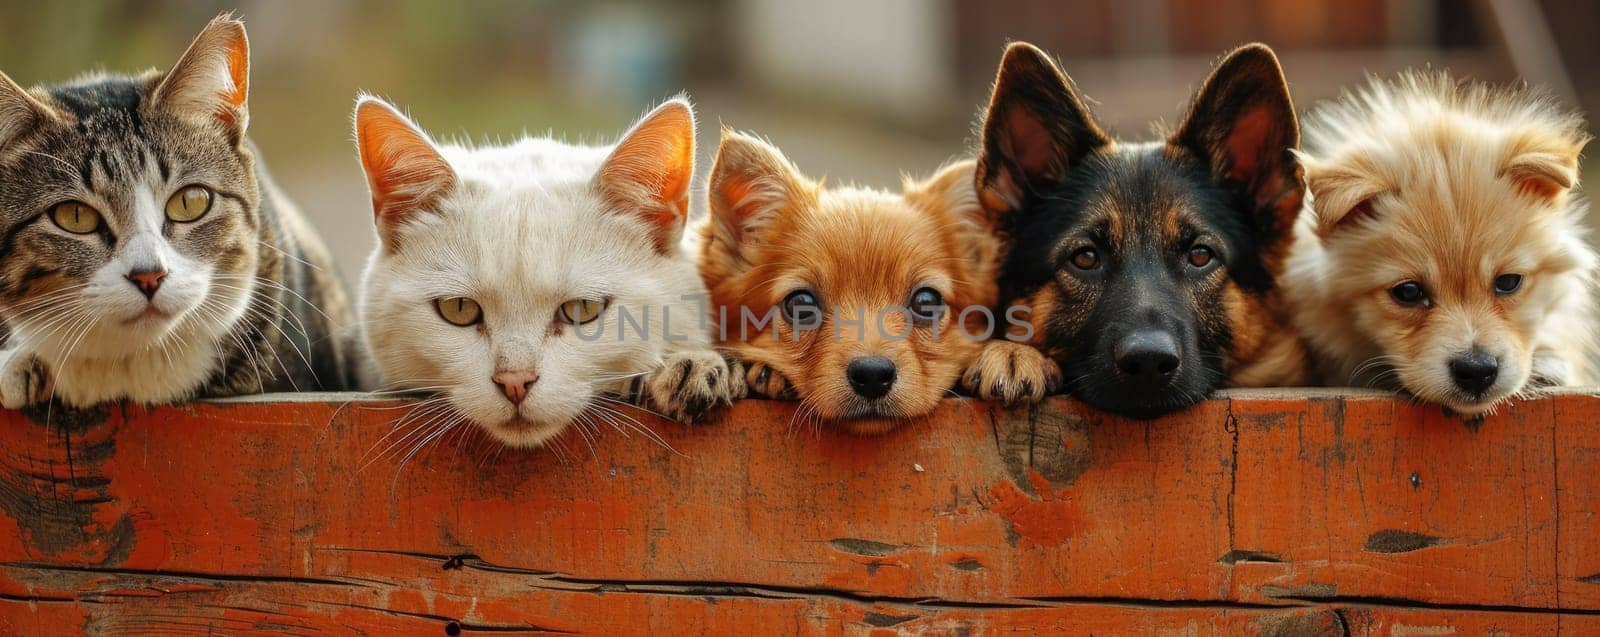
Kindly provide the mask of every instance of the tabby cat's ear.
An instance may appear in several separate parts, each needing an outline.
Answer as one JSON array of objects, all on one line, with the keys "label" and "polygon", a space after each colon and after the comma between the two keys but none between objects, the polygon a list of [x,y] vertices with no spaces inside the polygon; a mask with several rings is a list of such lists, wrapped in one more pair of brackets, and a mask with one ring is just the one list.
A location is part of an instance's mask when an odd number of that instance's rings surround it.
[{"label": "tabby cat's ear", "polygon": [[187,117],[215,121],[241,142],[247,126],[248,114],[247,106],[249,63],[249,47],[243,23],[227,14],[214,19],[201,31],[179,60],[159,83],[151,98],[152,104]]},{"label": "tabby cat's ear", "polygon": [[3,73],[0,73],[0,148],[4,148],[12,139],[46,121],[58,117],[53,109],[38,99]]},{"label": "tabby cat's ear", "polygon": [[424,212],[437,212],[432,206],[455,186],[457,179],[455,173],[426,134],[393,106],[375,97],[363,96],[358,101],[355,111],[355,132],[360,161],[368,181],[376,223],[385,248],[392,249],[397,246],[398,230]]},{"label": "tabby cat's ear", "polygon": [[650,224],[656,249],[663,255],[675,250],[686,222],[689,210],[689,193],[694,171],[695,120],[692,108],[686,99],[679,97],[665,102],[646,115],[623,136],[594,178],[594,186],[615,211],[636,216]]}]

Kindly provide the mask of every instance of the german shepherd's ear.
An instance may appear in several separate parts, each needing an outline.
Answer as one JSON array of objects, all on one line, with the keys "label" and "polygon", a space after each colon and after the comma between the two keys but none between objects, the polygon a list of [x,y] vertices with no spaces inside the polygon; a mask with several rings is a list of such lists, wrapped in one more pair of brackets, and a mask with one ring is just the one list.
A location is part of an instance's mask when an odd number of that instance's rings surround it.
[{"label": "german shepherd's ear", "polygon": [[1287,240],[1303,200],[1305,185],[1302,171],[1292,152],[1299,144],[1299,127],[1284,75],[1273,51],[1264,44],[1247,44],[1225,56],[1199,91],[1186,118],[1167,143],[1186,149],[1208,164],[1214,178],[1249,208],[1251,224],[1265,249]]},{"label": "german shepherd's ear", "polygon": [[987,209],[999,212],[1020,209],[1029,192],[1036,192],[1060,181],[1075,162],[1112,141],[1096,123],[1071,83],[1043,51],[1024,41],[1008,45],[1001,62],[983,125],[976,174],[976,185],[980,200]]},{"label": "german shepherd's ear", "polygon": [[758,138],[724,128],[719,149],[712,168],[709,184],[709,203],[711,218],[704,248],[708,257],[716,259],[724,273],[731,274],[749,269],[753,257],[766,240],[766,229],[781,215],[797,207],[810,205],[815,199],[817,186],[803,175],[778,149]]}]

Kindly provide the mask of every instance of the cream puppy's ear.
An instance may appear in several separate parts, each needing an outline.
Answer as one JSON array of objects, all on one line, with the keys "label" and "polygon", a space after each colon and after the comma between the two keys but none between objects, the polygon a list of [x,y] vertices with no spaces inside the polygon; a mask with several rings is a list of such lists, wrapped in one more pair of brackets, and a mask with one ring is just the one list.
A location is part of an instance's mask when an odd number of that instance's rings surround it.
[{"label": "cream puppy's ear", "polygon": [[189,117],[213,119],[241,142],[248,120],[249,45],[243,23],[227,14],[214,19],[200,32],[179,60],[163,78],[152,95],[151,102],[154,106]]},{"label": "cream puppy's ear", "polygon": [[689,192],[694,172],[695,119],[692,106],[682,97],[667,101],[647,114],[622,137],[593,180],[594,185],[616,212],[634,215],[649,224],[658,253],[667,254],[676,249],[689,213]]},{"label": "cream puppy's ear", "polygon": [[418,215],[436,212],[434,206],[441,197],[453,189],[458,181],[456,175],[427,134],[391,105],[376,97],[364,96],[358,100],[354,115],[356,139],[359,157],[369,185],[376,225],[385,250],[398,249],[399,229],[417,220]]},{"label": "cream puppy's ear", "polygon": [[1316,235],[1325,240],[1338,230],[1377,217],[1374,200],[1392,188],[1381,177],[1376,165],[1358,151],[1337,159],[1325,161],[1297,152],[1312,200]]},{"label": "cream puppy's ear", "polygon": [[1557,135],[1545,130],[1532,129],[1518,132],[1512,135],[1507,146],[1506,157],[1501,168],[1500,177],[1510,180],[1518,193],[1550,203],[1559,202],[1578,182],[1579,153],[1589,140],[1586,136],[1575,143],[1566,135]]},{"label": "cream puppy's ear", "polygon": [[726,266],[721,270],[730,274],[745,271],[764,242],[767,228],[780,217],[815,203],[817,185],[802,174],[779,150],[756,137],[724,129],[718,153],[713,166],[709,187],[711,221],[706,249]]}]

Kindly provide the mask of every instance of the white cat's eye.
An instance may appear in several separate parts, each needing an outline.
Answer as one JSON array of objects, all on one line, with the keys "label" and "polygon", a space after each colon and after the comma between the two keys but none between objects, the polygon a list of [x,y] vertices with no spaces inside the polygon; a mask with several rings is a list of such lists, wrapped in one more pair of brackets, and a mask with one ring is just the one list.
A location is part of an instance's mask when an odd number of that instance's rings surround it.
[{"label": "white cat's eye", "polygon": [[52,220],[57,226],[68,232],[78,234],[87,234],[92,233],[99,229],[102,223],[101,215],[93,208],[81,202],[75,201],[68,201],[57,204],[50,209],[49,213]]},{"label": "white cat's eye", "polygon": [[559,309],[559,317],[562,321],[573,324],[585,324],[597,319],[605,305],[603,301],[588,299],[573,299],[562,304]]},{"label": "white cat's eye", "polygon": [[453,297],[434,300],[435,306],[441,318],[454,325],[461,326],[469,326],[479,323],[482,319],[482,310],[478,303],[471,298],[463,297]]},{"label": "white cat's eye", "polygon": [[182,189],[171,197],[166,204],[165,213],[168,219],[178,222],[191,222],[197,220],[206,214],[212,207],[214,196],[211,190],[203,186],[191,185]]}]

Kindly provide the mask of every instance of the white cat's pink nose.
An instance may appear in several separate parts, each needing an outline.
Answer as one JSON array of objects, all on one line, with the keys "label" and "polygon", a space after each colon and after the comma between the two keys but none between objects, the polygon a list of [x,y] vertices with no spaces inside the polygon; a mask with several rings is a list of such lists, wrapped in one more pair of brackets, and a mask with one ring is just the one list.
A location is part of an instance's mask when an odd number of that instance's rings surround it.
[{"label": "white cat's pink nose", "polygon": [[503,370],[495,373],[492,377],[493,381],[501,387],[506,398],[514,405],[520,405],[526,397],[530,386],[539,380],[539,376],[536,372],[524,370],[518,371],[509,371]]}]

